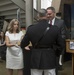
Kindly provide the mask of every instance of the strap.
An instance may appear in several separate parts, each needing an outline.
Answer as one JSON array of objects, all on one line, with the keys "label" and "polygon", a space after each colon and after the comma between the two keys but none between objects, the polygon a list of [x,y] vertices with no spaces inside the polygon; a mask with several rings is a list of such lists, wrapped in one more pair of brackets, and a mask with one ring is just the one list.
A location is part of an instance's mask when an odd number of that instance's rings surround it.
[{"label": "strap", "polygon": [[45,35],[50,28],[49,29],[49,25],[45,30],[43,34],[39,39],[38,42],[33,46],[36,47],[40,41]]}]

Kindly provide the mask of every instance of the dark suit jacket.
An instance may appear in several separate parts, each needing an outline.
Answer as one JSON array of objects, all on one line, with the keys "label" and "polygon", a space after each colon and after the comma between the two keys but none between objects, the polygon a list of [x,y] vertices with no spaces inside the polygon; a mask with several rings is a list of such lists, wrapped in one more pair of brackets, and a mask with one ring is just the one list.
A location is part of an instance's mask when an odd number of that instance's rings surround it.
[{"label": "dark suit jacket", "polygon": [[[65,50],[65,45],[66,47],[65,43],[66,35],[66,26],[64,22],[64,20],[56,18],[55,19],[54,25],[55,25],[60,28],[61,34],[62,37],[64,42],[63,41],[64,47],[61,53],[60,54],[58,54],[60,52],[56,52],[58,57],[59,55],[62,54],[64,54]],[[56,48],[56,43],[55,46]]]},{"label": "dark suit jacket", "polygon": [[[31,62],[32,60],[31,64],[31,68],[38,69],[51,69],[56,67],[56,58],[54,49],[51,47],[50,46],[53,46],[54,42],[58,42],[56,43],[59,47],[59,50],[62,50],[63,46],[63,41],[61,35],[60,30],[57,26],[54,26],[50,27],[50,28],[42,39],[39,43],[39,46],[43,46],[41,45],[45,46],[49,46],[50,47],[48,48],[43,48],[43,50],[41,49],[40,48],[34,51],[33,49],[31,52]],[[45,20],[43,20],[38,23],[34,25],[29,27],[27,30],[26,34],[21,42],[21,48],[23,48],[28,45],[31,40],[31,42],[34,47],[35,44],[43,34],[45,30],[48,26],[48,22]]]},{"label": "dark suit jacket", "polygon": [[58,26],[60,28],[63,40],[64,39],[66,39],[66,26],[64,22],[64,20],[56,18],[55,19],[54,25]]}]

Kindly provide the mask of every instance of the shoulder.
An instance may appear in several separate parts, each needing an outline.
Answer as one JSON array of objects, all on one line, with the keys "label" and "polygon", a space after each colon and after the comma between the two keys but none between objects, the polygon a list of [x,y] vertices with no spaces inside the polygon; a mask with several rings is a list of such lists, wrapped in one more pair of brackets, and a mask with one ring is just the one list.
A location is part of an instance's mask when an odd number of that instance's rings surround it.
[{"label": "shoulder", "polygon": [[31,25],[27,28],[31,28],[34,27],[34,23],[33,25]]},{"label": "shoulder", "polygon": [[28,26],[27,31],[25,32],[29,33],[34,32],[32,31],[36,30],[37,25],[35,24]]},{"label": "shoulder", "polygon": [[64,20],[62,19],[55,18],[55,20],[60,22],[64,22]]},{"label": "shoulder", "polygon": [[28,27],[33,27],[35,25],[31,25]]},{"label": "shoulder", "polygon": [[23,33],[21,30],[19,33]]},{"label": "shoulder", "polygon": [[24,35],[24,34],[21,30],[19,33],[20,35]]},{"label": "shoulder", "polygon": [[7,30],[5,34],[9,34],[9,30],[8,32]]},{"label": "shoulder", "polygon": [[33,25],[28,26],[27,30],[28,29],[30,29],[35,27],[34,23]]},{"label": "shoulder", "polygon": [[10,34],[9,31],[6,31],[5,35],[8,36]]}]

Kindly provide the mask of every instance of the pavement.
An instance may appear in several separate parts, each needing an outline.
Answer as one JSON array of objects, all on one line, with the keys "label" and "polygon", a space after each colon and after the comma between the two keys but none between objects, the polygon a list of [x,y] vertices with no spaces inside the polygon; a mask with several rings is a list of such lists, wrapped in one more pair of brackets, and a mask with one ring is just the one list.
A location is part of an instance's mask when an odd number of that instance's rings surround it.
[{"label": "pavement", "polygon": [[[63,65],[63,70],[59,71],[58,70],[58,75],[72,75],[72,64],[71,59],[70,61],[64,62]],[[6,68],[6,62],[4,61],[2,62],[0,62],[0,75],[7,75]],[[14,69],[14,74],[12,75],[17,75],[16,69],[15,71]]]}]

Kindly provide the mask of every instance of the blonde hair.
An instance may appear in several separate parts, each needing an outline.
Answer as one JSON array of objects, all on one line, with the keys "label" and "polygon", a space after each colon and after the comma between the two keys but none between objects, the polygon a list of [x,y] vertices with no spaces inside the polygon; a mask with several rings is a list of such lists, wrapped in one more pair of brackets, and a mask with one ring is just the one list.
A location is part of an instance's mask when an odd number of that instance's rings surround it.
[{"label": "blonde hair", "polygon": [[20,29],[20,25],[18,20],[16,19],[12,19],[9,24],[8,29],[9,32],[12,33],[13,33],[13,30],[14,22],[18,22],[18,28],[16,32],[19,33]]}]

